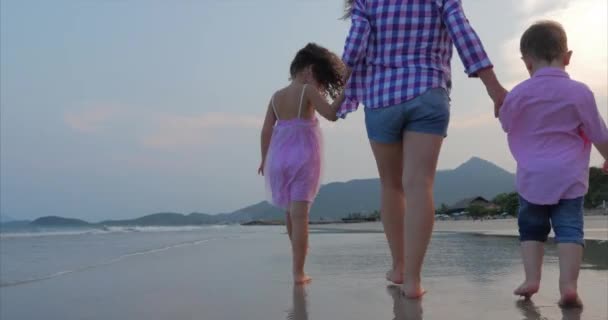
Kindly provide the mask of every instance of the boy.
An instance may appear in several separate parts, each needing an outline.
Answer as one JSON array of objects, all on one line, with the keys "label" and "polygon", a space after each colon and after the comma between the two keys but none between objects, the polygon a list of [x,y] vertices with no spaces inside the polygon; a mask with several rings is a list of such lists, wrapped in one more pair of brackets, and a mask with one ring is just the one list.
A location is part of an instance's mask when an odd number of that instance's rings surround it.
[{"label": "boy", "polygon": [[577,283],[584,245],[583,230],[583,200],[588,188],[588,172],[592,142],[604,158],[608,160],[608,130],[598,111],[593,94],[585,84],[570,79],[564,68],[569,64],[572,52],[568,50],[566,33],[559,23],[551,21],[541,21],[526,30],[521,39],[520,46],[523,62],[532,77],[514,88],[508,95],[499,113],[500,122],[508,136],[510,150],[517,162],[517,190],[520,195],[520,205],[518,222],[525,275],[525,282],[515,290],[514,294],[528,298],[539,290],[544,244],[552,226],[558,248],[560,274],[559,285],[561,297],[558,303],[564,307],[570,306],[579,307],[583,306],[577,291]]}]

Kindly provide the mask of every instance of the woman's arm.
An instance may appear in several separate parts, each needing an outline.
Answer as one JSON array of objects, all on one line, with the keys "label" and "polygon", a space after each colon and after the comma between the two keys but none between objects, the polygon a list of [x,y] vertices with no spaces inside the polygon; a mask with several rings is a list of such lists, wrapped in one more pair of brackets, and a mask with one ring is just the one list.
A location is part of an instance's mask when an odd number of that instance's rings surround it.
[{"label": "woman's arm", "polygon": [[365,12],[365,0],[354,0],[350,14],[351,20],[351,26],[345,42],[344,52],[342,56],[343,62],[352,70],[364,56],[367,48],[369,36],[371,28]]},{"label": "woman's arm", "polygon": [[507,92],[497,79],[493,70],[493,66],[483,46],[481,41],[467,19],[463,9],[461,0],[443,0],[441,9],[442,11],[442,19],[446,26],[452,40],[465,67],[465,72],[471,77],[479,77],[484,84],[489,95],[492,99],[495,105],[495,116],[498,116],[498,110],[503,102]]},{"label": "woman's arm", "polygon": [[341,93],[330,105],[325,98],[320,95],[318,91],[307,86],[305,89],[305,96],[311,103],[316,110],[320,114],[328,120],[333,122],[337,120],[337,110],[344,100],[344,92]]},{"label": "woman's arm", "polygon": [[498,117],[500,109],[505,99],[508,92],[500,83],[497,78],[492,68],[490,67],[483,69],[479,70],[477,74],[483,83],[486,88],[488,94],[494,103],[494,111],[495,117]]},{"label": "woman's arm", "polygon": [[261,163],[258,169],[258,174],[264,175],[264,167],[268,150],[269,148],[273,130],[274,125],[276,121],[276,116],[273,111],[271,103],[269,103],[261,133]]}]

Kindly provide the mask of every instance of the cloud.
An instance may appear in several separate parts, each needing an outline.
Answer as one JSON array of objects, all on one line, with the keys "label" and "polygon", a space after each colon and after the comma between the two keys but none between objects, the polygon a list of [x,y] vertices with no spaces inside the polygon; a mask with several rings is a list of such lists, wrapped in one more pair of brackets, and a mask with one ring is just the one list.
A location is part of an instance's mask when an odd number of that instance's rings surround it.
[{"label": "cloud", "polygon": [[222,113],[207,113],[207,114],[192,116],[183,116],[167,115],[161,116],[157,119],[158,123],[157,128],[154,132],[145,136],[141,141],[144,146],[154,148],[168,148],[183,147],[209,144],[217,140],[221,140],[226,137],[216,136],[218,130],[231,129],[235,130],[250,129],[258,129],[262,127],[263,122],[263,118],[258,116]]},{"label": "cloud", "polygon": [[513,29],[518,31],[505,45],[504,49],[507,68],[511,82],[506,84],[510,87],[529,77],[520,59],[519,48],[519,39],[524,30],[535,21],[547,19],[555,20],[563,24],[568,34],[569,48],[575,52],[568,70],[572,77],[589,85],[594,92],[598,95],[604,96],[608,95],[608,89],[605,82],[608,77],[608,39],[608,3],[604,0],[578,0],[562,1],[567,5],[556,5],[548,7],[544,4],[548,1],[526,0],[524,6],[530,15],[518,28]]},{"label": "cloud", "polygon": [[553,0],[549,1],[545,0],[517,0],[522,2],[519,8],[525,13],[540,13],[549,11],[554,10],[559,7],[564,7],[562,6],[567,5],[570,0]]},{"label": "cloud", "polygon": [[110,105],[102,106],[85,107],[84,109],[73,112],[67,112],[64,116],[65,123],[73,130],[84,133],[92,133],[100,131],[111,119],[117,115],[118,111],[117,107]]},{"label": "cloud", "polygon": [[450,125],[450,129],[469,129],[482,127],[495,126],[499,126],[498,120],[492,115],[488,113],[484,113],[473,117],[468,116],[466,117],[462,117],[456,118],[451,120]]}]

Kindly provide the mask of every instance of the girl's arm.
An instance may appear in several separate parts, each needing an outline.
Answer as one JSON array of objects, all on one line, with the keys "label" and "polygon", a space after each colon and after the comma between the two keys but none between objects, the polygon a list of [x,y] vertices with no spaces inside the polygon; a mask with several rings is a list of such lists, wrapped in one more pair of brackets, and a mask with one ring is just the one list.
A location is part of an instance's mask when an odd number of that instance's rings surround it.
[{"label": "girl's arm", "polygon": [[264,167],[268,150],[269,148],[273,130],[274,125],[276,121],[276,117],[272,108],[271,103],[269,103],[261,133],[261,162],[260,166],[258,170],[258,174],[264,175]]},{"label": "girl's arm", "polygon": [[333,122],[337,120],[337,110],[344,100],[344,95],[343,91],[330,105],[324,97],[322,97],[318,91],[314,89],[310,89],[308,85],[305,89],[305,96],[311,103],[316,110],[321,115],[328,120]]}]

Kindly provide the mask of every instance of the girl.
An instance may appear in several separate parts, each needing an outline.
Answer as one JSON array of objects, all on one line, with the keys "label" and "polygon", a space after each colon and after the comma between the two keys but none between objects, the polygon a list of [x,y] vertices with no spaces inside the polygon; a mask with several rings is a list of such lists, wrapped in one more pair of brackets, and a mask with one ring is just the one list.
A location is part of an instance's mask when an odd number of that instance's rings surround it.
[{"label": "girl", "polygon": [[[291,83],[273,94],[269,103],[261,135],[261,147],[262,159],[258,173],[266,176],[266,183],[271,204],[286,210],[286,221],[287,231],[292,245],[294,282],[299,284],[309,282],[310,278],[304,273],[304,266],[308,244],[308,217],[311,204],[319,189],[321,169],[322,138],[318,120],[315,116],[315,111],[319,112],[322,116],[331,121],[337,121],[336,109],[343,101],[342,97],[337,97],[342,88],[345,68],[338,56],[323,47],[310,43],[297,53],[290,67]],[[330,105],[323,96],[328,94],[335,101]]]}]

